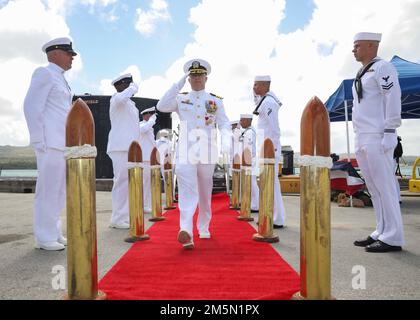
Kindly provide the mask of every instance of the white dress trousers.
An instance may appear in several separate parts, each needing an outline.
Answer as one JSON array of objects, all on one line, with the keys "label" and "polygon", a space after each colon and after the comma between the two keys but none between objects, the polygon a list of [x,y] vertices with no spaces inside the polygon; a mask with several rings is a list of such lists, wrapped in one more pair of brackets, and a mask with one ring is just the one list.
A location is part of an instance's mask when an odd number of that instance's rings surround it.
[{"label": "white dress trousers", "polygon": [[403,224],[395,180],[394,169],[393,149],[385,153],[381,144],[383,134],[360,134],[356,136],[356,143],[355,147],[357,160],[362,173],[371,196],[376,218],[376,229],[370,236],[375,240],[379,240],[389,245],[400,246],[404,246],[404,237]]},{"label": "white dress trousers", "polygon": [[199,213],[197,219],[197,227],[199,234],[208,232],[212,215],[211,208],[211,197],[213,185],[213,176],[215,165],[213,164],[198,164],[194,165],[184,164],[177,164],[175,171],[178,178],[178,188],[179,206],[181,214],[180,217],[180,229],[186,231],[191,235],[193,235],[193,218],[198,204]]},{"label": "white dress trousers", "polygon": [[65,206],[66,196],[66,162],[63,151],[50,148],[44,152],[36,150],[38,175],[36,183],[36,188],[34,206],[34,236],[37,242],[55,242],[62,235],[62,231],[60,215]]},{"label": "white dress trousers", "polygon": [[112,207],[111,224],[118,224],[129,223],[129,214],[128,191],[128,171],[127,167],[128,157],[128,152],[124,151],[113,151],[108,153],[112,161],[114,177],[113,177],[112,200]]}]

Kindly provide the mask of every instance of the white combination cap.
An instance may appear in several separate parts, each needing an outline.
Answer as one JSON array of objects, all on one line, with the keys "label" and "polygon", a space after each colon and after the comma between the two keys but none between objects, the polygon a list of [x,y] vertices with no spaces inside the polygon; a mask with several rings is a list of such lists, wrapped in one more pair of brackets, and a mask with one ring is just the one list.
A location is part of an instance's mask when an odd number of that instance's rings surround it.
[{"label": "white combination cap", "polygon": [[58,49],[68,52],[71,52],[74,57],[78,54],[73,50],[72,45],[72,41],[70,38],[66,37],[59,37],[61,38],[56,38],[46,43],[42,46],[42,50],[44,53],[48,53],[50,51]]},{"label": "white combination cap", "polygon": [[156,110],[155,107],[151,107],[151,108],[146,109],[142,111],[141,110],[141,115],[148,113],[155,113]]},{"label": "white combination cap", "polygon": [[253,117],[253,115],[251,114],[241,114],[240,117],[242,119],[252,119]]},{"label": "white combination cap", "polygon": [[240,123],[239,122],[239,120],[233,120],[235,121],[230,121],[231,126],[232,125]]},{"label": "white combination cap", "polygon": [[184,73],[193,74],[204,74],[209,75],[211,72],[211,68],[210,64],[206,61],[202,59],[193,59],[185,63],[184,68],[183,66]]},{"label": "white combination cap", "polygon": [[266,82],[271,82],[271,78],[270,75],[258,75],[257,77],[256,75],[254,80],[255,82],[259,81]]},{"label": "white combination cap", "polygon": [[383,34],[379,33],[361,32],[359,33],[357,33],[354,37],[354,42],[357,41],[363,40],[376,41],[380,42]]},{"label": "white combination cap", "polygon": [[114,79],[111,83],[113,85],[119,84],[121,82],[132,82],[132,75],[131,73],[128,73],[121,75]]}]

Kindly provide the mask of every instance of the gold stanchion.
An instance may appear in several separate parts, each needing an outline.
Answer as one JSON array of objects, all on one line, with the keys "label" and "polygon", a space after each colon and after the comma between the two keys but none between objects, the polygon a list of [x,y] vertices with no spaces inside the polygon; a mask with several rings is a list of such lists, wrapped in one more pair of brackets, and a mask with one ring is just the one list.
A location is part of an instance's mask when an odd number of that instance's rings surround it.
[{"label": "gold stanchion", "polygon": [[169,210],[177,208],[175,207],[173,203],[173,172],[172,168],[171,157],[167,153],[165,157],[164,168],[164,172],[165,182],[164,186],[165,194],[165,201],[166,205],[163,210]]},{"label": "gold stanchion", "polygon": [[241,160],[239,154],[235,154],[232,167],[232,203],[230,207],[230,209],[235,210],[240,210],[240,188]]},{"label": "gold stanchion", "polygon": [[142,151],[139,142],[133,141],[130,146],[128,154],[129,170],[128,168],[129,186],[129,207],[130,227],[129,236],[123,241],[131,243],[150,239],[149,235],[144,233],[144,216],[143,193],[143,168],[141,167],[142,161]]},{"label": "gold stanchion", "polygon": [[330,202],[330,165],[331,161],[330,154],[330,130],[328,113],[324,105],[318,98],[314,96],[307,105],[303,113],[301,121],[301,166],[300,170],[301,190],[300,233],[300,276],[301,280],[300,291],[294,295],[294,299],[333,300],[331,294],[331,258],[330,213],[331,209]]},{"label": "gold stanchion", "polygon": [[148,221],[155,221],[153,222],[165,220],[166,218],[162,216],[162,207],[161,184],[161,175],[159,159],[159,154],[157,148],[153,148],[151,155],[150,163],[151,169],[151,182],[152,194],[151,192],[152,212],[151,217]]},{"label": "gold stanchion", "polygon": [[66,204],[67,212],[67,235],[68,239],[67,254],[68,278],[68,291],[66,299],[81,300],[106,299],[106,295],[98,290],[97,255],[96,216],[96,189],[95,160],[96,152],[94,134],[94,121],[91,113],[85,102],[79,98],[73,105],[67,118],[66,127],[66,188],[67,200]]},{"label": "gold stanchion", "polygon": [[270,139],[266,139],[262,150],[261,151],[260,176],[259,203],[260,203],[258,219],[258,233],[253,235],[253,240],[261,242],[275,243],[279,241],[279,237],[273,234],[274,197],[275,167],[274,169],[275,161],[275,156],[274,145]]},{"label": "gold stanchion", "polygon": [[251,190],[252,168],[252,154],[248,147],[243,152],[242,157],[241,180],[241,197],[240,214],[237,218],[238,220],[247,221],[254,221],[254,219],[251,215]]}]

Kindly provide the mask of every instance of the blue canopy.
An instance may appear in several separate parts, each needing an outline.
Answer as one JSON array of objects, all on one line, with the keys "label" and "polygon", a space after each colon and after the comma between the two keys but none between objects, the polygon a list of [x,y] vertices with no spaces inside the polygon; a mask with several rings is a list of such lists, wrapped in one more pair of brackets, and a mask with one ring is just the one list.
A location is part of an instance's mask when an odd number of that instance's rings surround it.
[{"label": "blue canopy", "polygon": [[[390,61],[395,67],[399,76],[399,81],[402,93],[402,114],[401,112],[402,119],[411,119],[420,118],[420,64],[407,61],[395,55]],[[329,112],[330,122],[345,121],[345,102],[347,102],[348,110],[348,120],[351,121],[352,104],[353,100],[352,91],[352,87],[354,79],[346,79],[341,84],[337,90],[328,99],[325,104],[326,107]]]}]

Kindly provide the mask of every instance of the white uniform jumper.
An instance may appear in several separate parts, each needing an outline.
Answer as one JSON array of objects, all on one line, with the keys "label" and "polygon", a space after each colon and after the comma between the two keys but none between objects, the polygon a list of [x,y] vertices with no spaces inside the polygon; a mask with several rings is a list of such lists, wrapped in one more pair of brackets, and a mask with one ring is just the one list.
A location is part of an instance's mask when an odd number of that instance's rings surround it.
[{"label": "white uniform jumper", "polygon": [[[157,105],[157,109],[162,112],[177,112],[181,122],[181,126],[177,148],[175,172],[177,176],[179,189],[180,229],[186,231],[193,236],[193,218],[198,203],[199,211],[197,222],[197,228],[200,235],[209,232],[209,226],[211,218],[211,198],[213,183],[213,175],[217,158],[217,138],[215,128],[217,123],[219,128],[230,132],[230,123],[225,113],[223,103],[221,99],[202,90],[178,95],[180,89],[175,83],[162,98]],[[225,135],[229,140],[230,145],[231,135]]]},{"label": "white uniform jumper", "polygon": [[151,212],[151,172],[150,161],[151,153],[156,144],[155,143],[155,139],[153,126],[154,126],[156,121],[156,117],[152,116],[148,121],[144,121],[144,120],[140,122],[140,145],[142,149],[143,161],[144,166],[143,175],[143,188],[144,210],[146,212]]},{"label": "white uniform jumper", "polygon": [[[382,144],[385,129],[395,129],[401,125],[401,91],[396,70],[392,64],[383,60],[379,60],[361,77],[363,92],[363,96],[359,102],[356,90],[353,84],[353,110],[352,119],[355,136],[355,152],[358,163],[366,182],[367,187],[370,193],[376,217],[376,229],[369,237],[393,246],[402,246],[404,242],[403,225],[394,175],[394,168],[393,149],[385,151]],[[395,144],[397,142],[395,133]]]},{"label": "white uniform jumper", "polygon": [[282,198],[279,179],[278,178],[279,163],[281,155],[280,130],[278,116],[279,109],[282,104],[274,94],[274,93],[270,91],[261,99],[258,111],[258,146],[259,144],[258,150],[260,150],[264,143],[264,139],[269,138],[272,140],[275,150],[275,169],[274,192],[274,207],[273,220],[275,225],[284,225],[285,221],[285,210]]},{"label": "white uniform jumper", "polygon": [[24,112],[30,135],[30,143],[34,148],[36,153],[38,174],[36,185],[34,208],[34,237],[37,242],[56,242],[62,234],[60,214],[65,205],[66,193],[66,164],[64,155],[66,122],[68,114],[72,105],[72,98],[71,91],[64,77],[64,70],[53,62],[46,67],[40,67],[34,71],[28,91],[24,101]]},{"label": "white uniform jumper", "polygon": [[164,169],[165,159],[165,155],[168,155],[172,162],[171,149],[171,144],[169,139],[165,137],[161,137],[155,141],[156,148],[158,149],[159,154],[160,158],[161,172],[163,179],[164,183],[165,181]]},{"label": "white uniform jumper", "polygon": [[242,150],[249,149],[252,155],[252,168],[251,191],[251,210],[259,210],[259,188],[257,182],[258,168],[258,164],[256,148],[256,139],[257,137],[255,129],[251,126],[244,130],[240,137],[242,144]]},{"label": "white uniform jumper", "polygon": [[128,151],[132,141],[139,141],[139,112],[134,103],[130,98],[137,92],[137,86],[133,84],[121,92],[116,93],[111,97],[109,114],[111,123],[111,129],[109,133],[107,149],[107,153],[110,157],[112,161],[114,178],[113,177],[112,200],[112,209],[111,224],[123,224],[129,222],[128,185],[128,170],[127,166],[128,158]]}]

